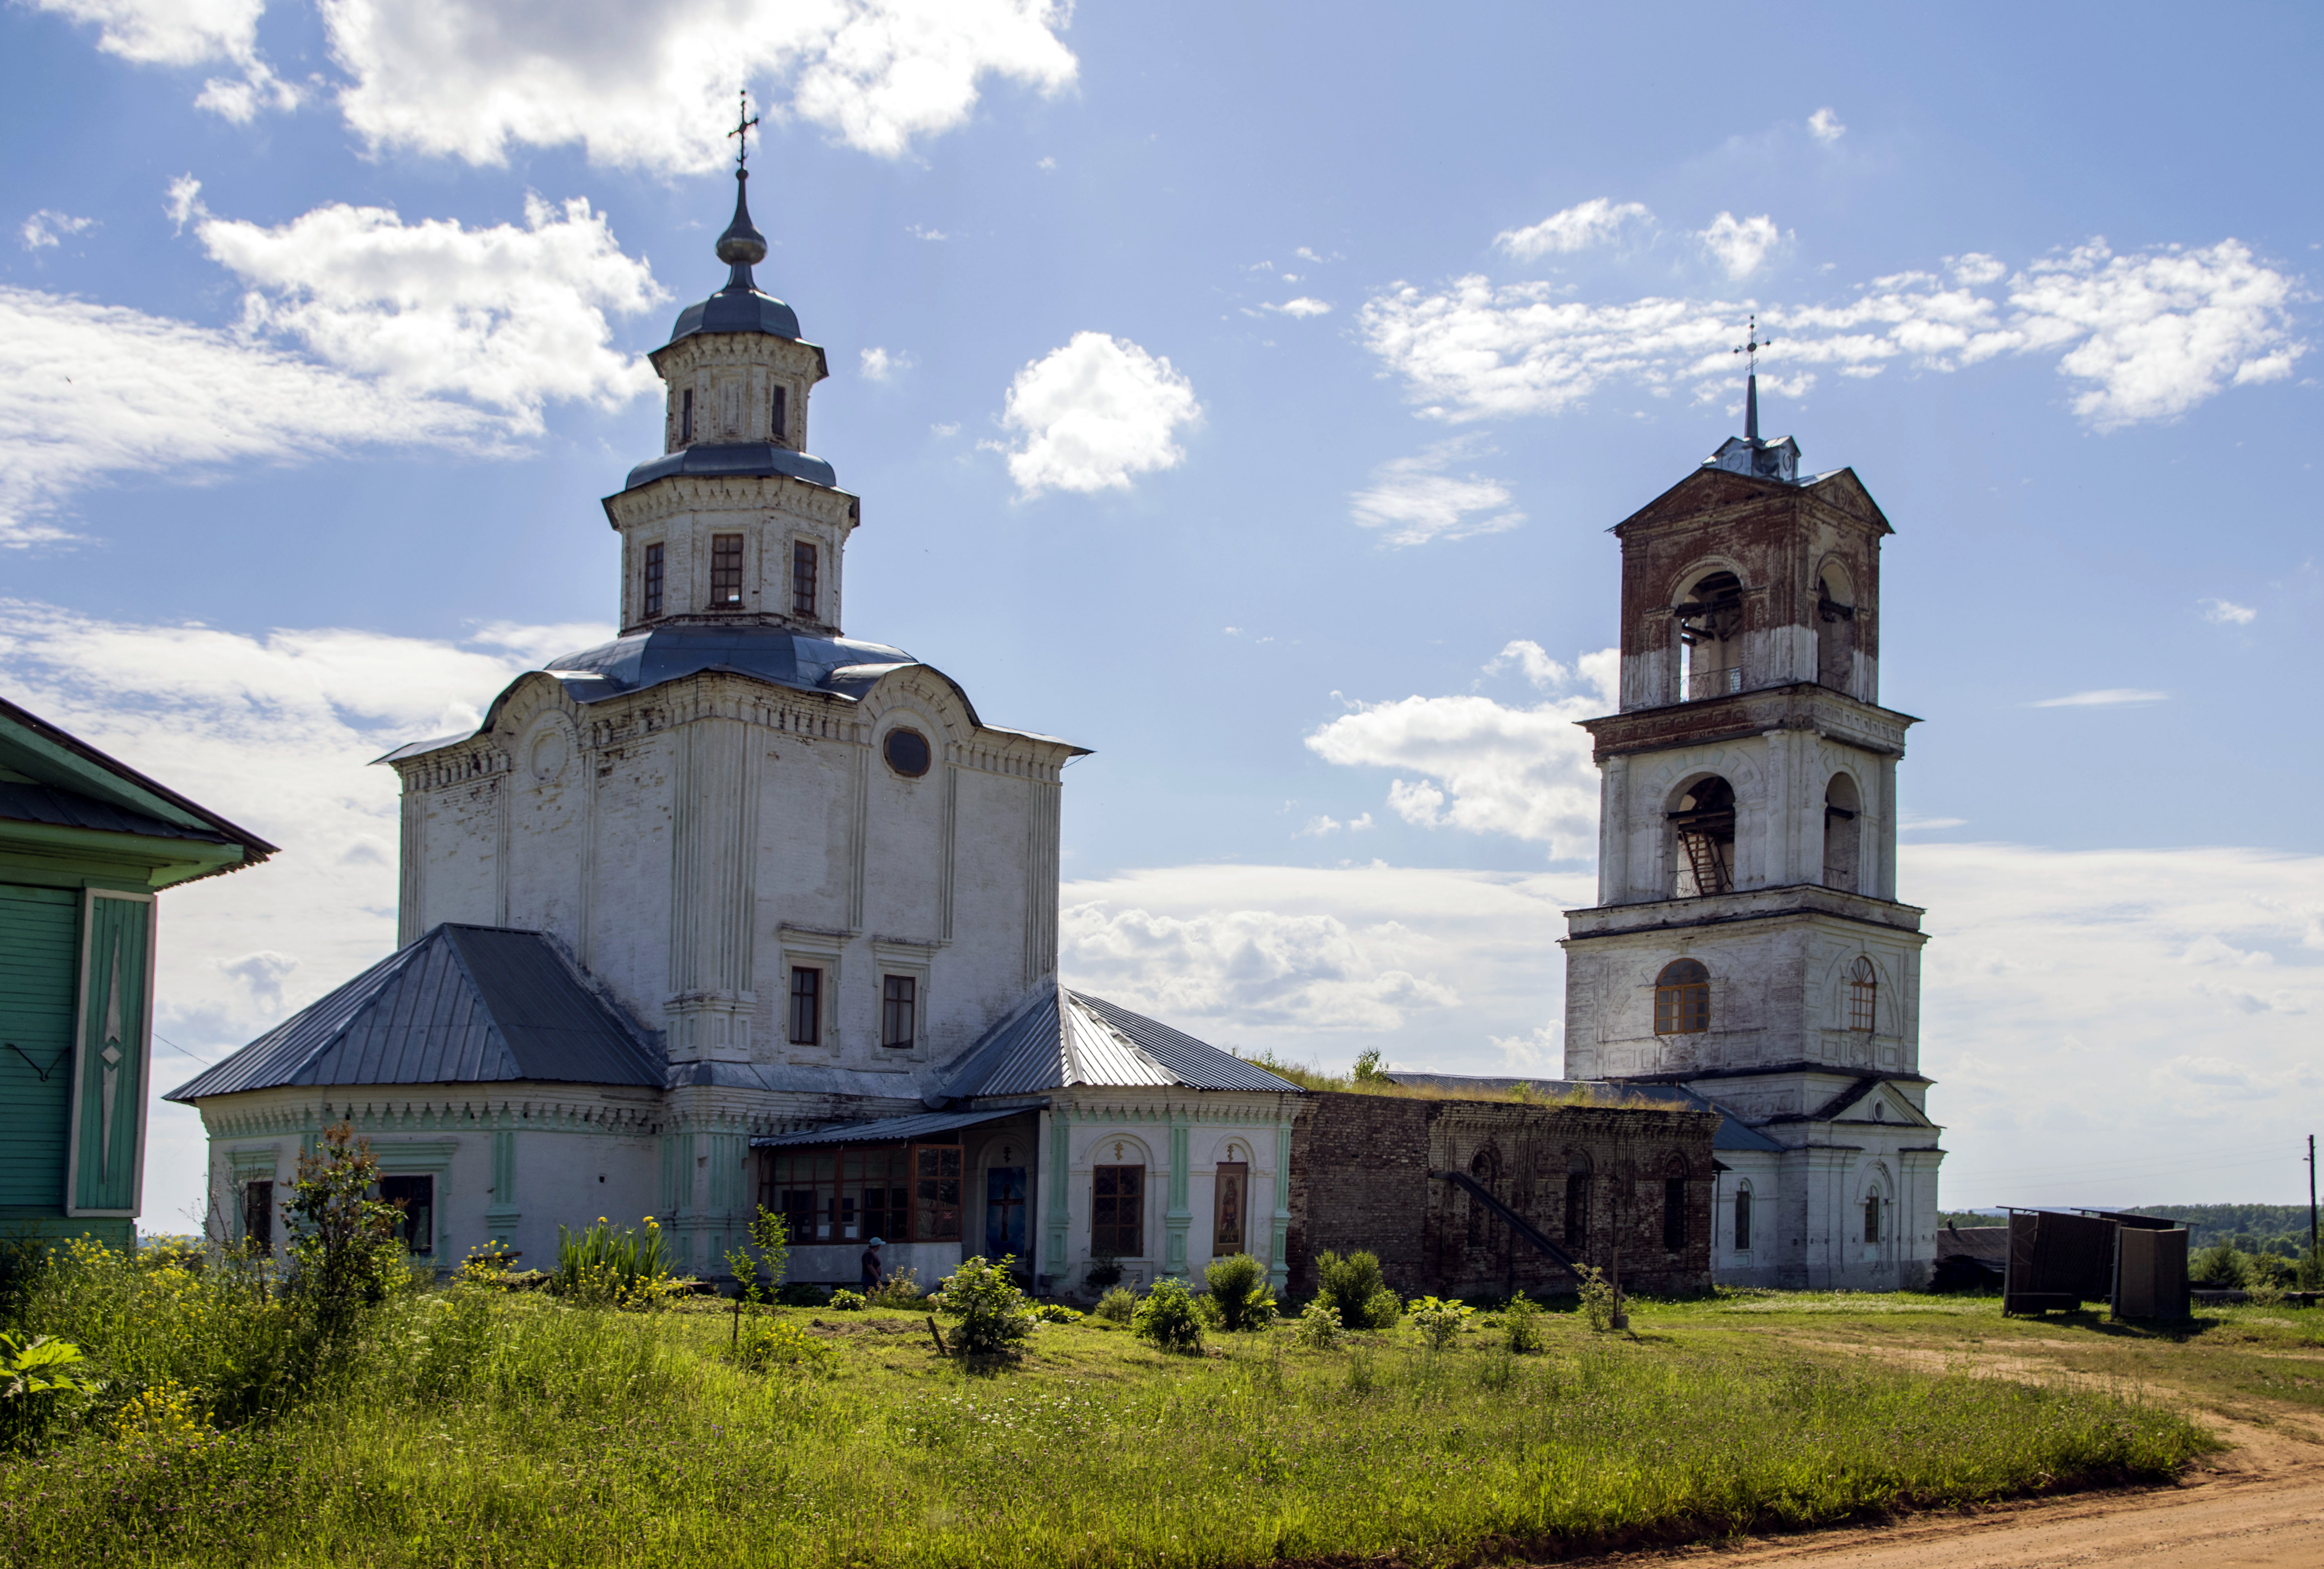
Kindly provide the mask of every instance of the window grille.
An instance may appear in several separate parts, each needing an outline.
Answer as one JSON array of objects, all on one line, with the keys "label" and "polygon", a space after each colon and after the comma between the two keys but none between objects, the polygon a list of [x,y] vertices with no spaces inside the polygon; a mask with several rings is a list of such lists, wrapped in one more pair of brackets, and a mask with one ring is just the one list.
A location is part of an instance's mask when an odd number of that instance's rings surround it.
[{"label": "window grille", "polygon": [[1751,1249],[1752,1209],[1752,1195],[1748,1188],[1737,1191],[1734,1199],[1733,1222],[1735,1251],[1747,1251]]},{"label": "window grille", "polygon": [[1662,1035],[1707,1032],[1710,1017],[1710,1003],[1707,968],[1698,961],[1682,958],[1665,966],[1655,983],[1655,1033]]},{"label": "window grille", "polygon": [[883,978],[881,1046],[893,1048],[910,1048],[916,1044],[917,983],[913,976],[888,975]]},{"label": "window grille", "polygon": [[776,444],[788,446],[787,389],[779,385],[772,389],[771,405],[770,437]]},{"label": "window grille", "polygon": [[962,1149],[957,1145],[914,1145],[911,1149],[913,1177],[912,1239],[917,1241],[957,1241],[961,1234]]},{"label": "window grille", "polygon": [[408,1252],[423,1257],[433,1253],[433,1176],[385,1176],[377,1180],[380,1201],[397,1207],[401,1212],[398,1230]]},{"label": "window grille", "polygon": [[740,534],[718,534],[713,536],[711,600],[714,607],[739,606],[742,604],[743,536]]},{"label": "window grille", "polygon": [[1858,955],[1850,971],[1850,1016],[1849,1028],[1853,1030],[1869,1032],[1875,1029],[1877,1014],[1877,972],[1868,956]]},{"label": "window grille", "polygon": [[794,1045],[813,1046],[820,1045],[822,971],[816,968],[797,965],[791,971],[788,1041]]},{"label": "window grille", "polygon": [[1664,1185],[1663,1244],[1665,1251],[1674,1252],[1683,1250],[1687,1241],[1687,1179],[1683,1177],[1665,1177]]},{"label": "window grille", "polygon": [[795,541],[793,550],[793,614],[812,619],[816,614],[817,588],[816,545],[805,541]]},{"label": "window grille", "polygon": [[642,574],[641,614],[643,618],[659,617],[663,612],[665,561],[665,546],[660,541],[646,545]]},{"label": "window grille", "polygon": [[1093,1170],[1091,1253],[1120,1259],[1143,1257],[1143,1180],[1146,1168],[1141,1165],[1096,1166]]}]

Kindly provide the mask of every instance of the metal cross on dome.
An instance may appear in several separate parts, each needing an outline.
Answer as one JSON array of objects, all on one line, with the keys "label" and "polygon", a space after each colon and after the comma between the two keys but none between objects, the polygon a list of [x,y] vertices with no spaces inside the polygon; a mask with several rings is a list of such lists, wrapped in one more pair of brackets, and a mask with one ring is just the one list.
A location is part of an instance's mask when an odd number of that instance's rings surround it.
[{"label": "metal cross on dome", "polygon": [[1735,347],[1731,352],[1747,354],[1747,374],[1756,374],[1756,355],[1757,351],[1771,345],[1775,341],[1771,337],[1766,340],[1757,340],[1756,327],[1756,313],[1748,318],[1746,344]]},{"label": "metal cross on dome", "polygon": [[760,124],[759,116],[750,115],[748,107],[748,92],[746,87],[739,91],[738,125],[728,133],[729,139],[739,139],[737,156],[737,170],[746,169],[748,143],[747,133]]}]

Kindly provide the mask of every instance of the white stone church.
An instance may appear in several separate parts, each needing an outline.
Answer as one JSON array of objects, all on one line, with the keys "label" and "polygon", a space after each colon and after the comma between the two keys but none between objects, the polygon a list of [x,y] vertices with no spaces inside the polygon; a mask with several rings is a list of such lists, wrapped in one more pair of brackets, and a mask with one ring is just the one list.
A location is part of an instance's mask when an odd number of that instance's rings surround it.
[{"label": "white stone church", "polygon": [[[899,648],[843,632],[844,555],[862,507],[807,447],[810,393],[828,370],[790,308],[755,286],[764,252],[738,174],[736,214],[716,247],[731,275],[650,357],[667,389],[664,449],[604,503],[622,546],[618,639],[524,673],[494,698],[479,730],[392,752],[402,787],[399,951],[180,1089],[209,1133],[212,1229],[273,1245],[280,1188],[324,1126],[346,1119],[372,1142],[414,1255],[446,1268],[487,1241],[553,1266],[560,1228],[656,1217],[687,1270],[715,1277],[761,1204],[788,1218],[795,1279],[852,1282],[869,1238],[930,1283],[968,1254],[1010,1254],[1048,1290],[1073,1290],[1102,1255],[1139,1283],[1248,1251],[1286,1285],[1299,1088],[1226,1053],[1057,980],[1060,771],[1083,748],[985,721],[956,682]],[[1909,718],[1877,706],[1879,510],[1850,471],[1802,478],[1794,444],[1757,439],[1754,389],[1748,434],[1615,531],[1623,544],[1621,713],[1590,723],[1604,779],[1600,904],[1569,914],[1566,1071],[1719,1108],[1711,1267],[1729,1282],[1886,1288],[1920,1285],[1934,1252],[1938,1147],[1917,1066],[1919,910],[1895,901],[1894,777]]]}]

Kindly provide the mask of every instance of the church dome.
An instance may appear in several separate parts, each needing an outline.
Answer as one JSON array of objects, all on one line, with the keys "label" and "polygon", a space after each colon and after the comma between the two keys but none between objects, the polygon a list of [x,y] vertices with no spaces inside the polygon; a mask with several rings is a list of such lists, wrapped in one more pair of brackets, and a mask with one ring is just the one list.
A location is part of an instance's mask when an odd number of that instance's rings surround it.
[{"label": "church dome", "polygon": [[796,313],[788,304],[756,289],[751,268],[766,256],[769,244],[752,221],[747,206],[747,169],[737,169],[737,203],[733,219],[716,244],[716,255],[730,265],[730,277],[725,286],[705,301],[687,307],[676,320],[670,343],[705,333],[756,333],[798,340],[801,331]]}]

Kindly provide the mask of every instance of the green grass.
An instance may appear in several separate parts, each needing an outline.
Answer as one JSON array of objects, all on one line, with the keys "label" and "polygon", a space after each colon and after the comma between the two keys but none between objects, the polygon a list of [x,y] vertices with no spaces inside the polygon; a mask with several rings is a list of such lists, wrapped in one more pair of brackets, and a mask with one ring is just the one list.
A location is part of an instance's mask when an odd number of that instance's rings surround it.
[{"label": "green grass", "polygon": [[[1962,1505],[2046,1489],[2167,1476],[2209,1444],[2197,1426],[2137,1393],[1921,1371],[1819,1350],[1776,1327],[1788,1309],[1809,1341],[1837,1324],[1877,1334],[1896,1298],[1859,1299],[1851,1317],[1821,1300],[1754,1294],[1689,1305],[1633,1304],[1637,1338],[1591,1336],[1570,1313],[1551,1313],[1545,1352],[1512,1358],[1486,1329],[1433,1356],[1406,1329],[1356,1336],[1340,1352],[1296,1351],[1286,1332],[1211,1338],[1204,1358],[1168,1357],[1097,1323],[1044,1327],[1021,1363],[973,1369],[936,1356],[920,1321],[906,1314],[785,1312],[840,1348],[831,1372],[746,1373],[725,1360],[731,1320],[720,1311],[637,1315],[466,1289],[409,1295],[377,1311],[355,1363],[214,1439],[118,1438],[119,1404],[187,1371],[230,1385],[218,1349],[151,1324],[124,1340],[115,1389],[41,1450],[0,1465],[0,1530],[13,1563],[912,1564],[984,1565],[1233,1564],[1393,1554],[1423,1564],[1808,1525],[1907,1507]],[[122,1271],[109,1290],[48,1299],[52,1333],[83,1334],[100,1365],[125,1324],[191,1314],[206,1288],[147,1288]],[[1999,1322],[1986,1305],[1915,1298],[1946,1334]]]}]

